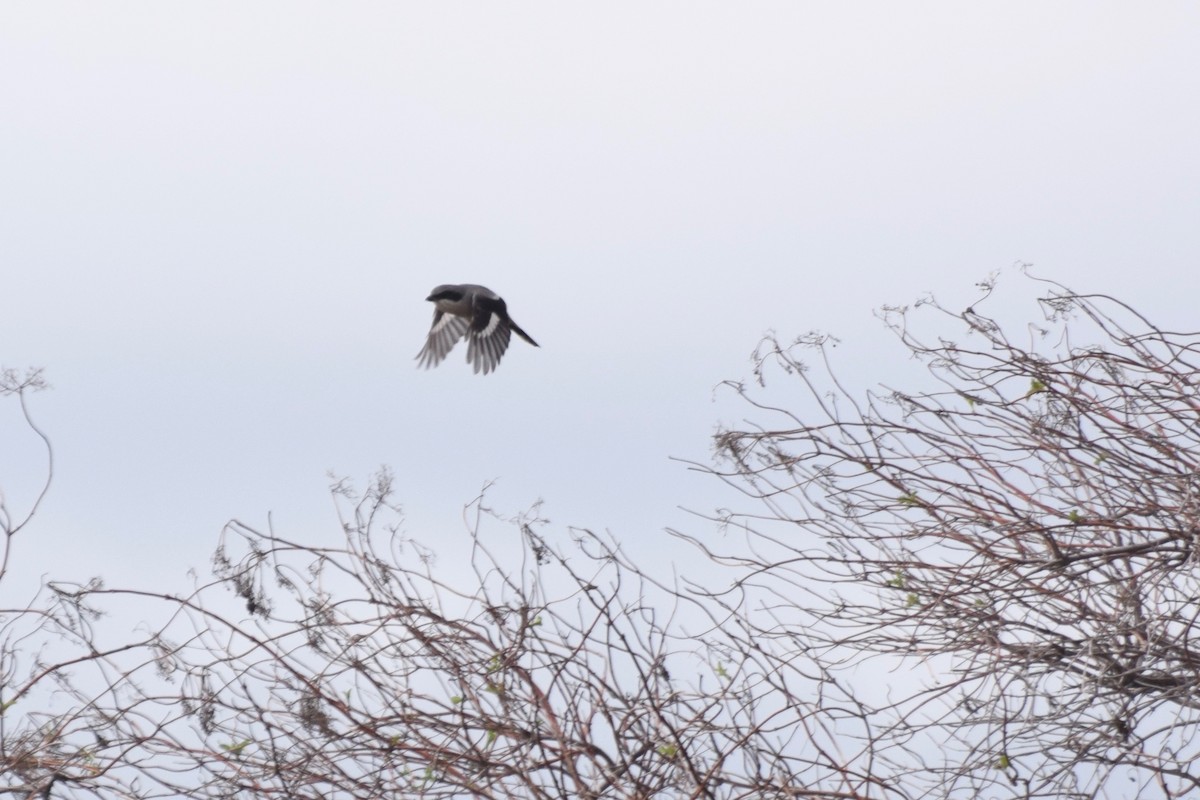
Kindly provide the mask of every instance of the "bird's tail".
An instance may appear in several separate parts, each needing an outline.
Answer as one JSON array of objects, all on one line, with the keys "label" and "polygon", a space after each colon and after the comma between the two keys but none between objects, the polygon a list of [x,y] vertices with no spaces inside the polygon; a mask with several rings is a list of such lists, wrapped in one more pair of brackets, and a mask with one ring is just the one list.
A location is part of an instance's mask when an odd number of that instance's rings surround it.
[{"label": "bird's tail", "polygon": [[510,318],[508,321],[510,329],[530,344],[536,347],[540,347],[539,344],[514,322]]}]

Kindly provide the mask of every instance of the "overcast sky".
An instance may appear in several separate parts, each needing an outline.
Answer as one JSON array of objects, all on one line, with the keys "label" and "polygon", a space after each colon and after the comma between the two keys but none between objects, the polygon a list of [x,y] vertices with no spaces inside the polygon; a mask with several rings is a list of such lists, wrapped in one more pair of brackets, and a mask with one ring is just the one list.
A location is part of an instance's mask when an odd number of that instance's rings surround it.
[{"label": "overcast sky", "polygon": [[[677,508],[710,509],[719,487],[669,457],[707,459],[713,426],[742,412],[712,393],[719,381],[748,376],[750,351],[769,328],[786,337],[819,328],[841,336],[844,372],[862,387],[917,367],[888,346],[872,309],[932,293],[965,306],[978,279],[1021,260],[1078,289],[1113,292],[1163,323],[1195,330],[1200,269],[1200,5],[1190,2],[703,3],[99,3],[3,2],[0,15],[0,361],[7,367],[44,366],[54,391],[34,398],[33,411],[58,448],[56,481],[38,522],[18,545],[14,563],[28,579],[142,576],[167,587],[206,562],[222,524],[232,516],[307,541],[334,544],[340,535],[326,490],[329,469],[363,483],[380,464],[393,467],[410,534],[455,561],[466,547],[460,510],[492,479],[491,505],[514,514],[541,497],[554,524],[590,526],[677,557],[663,527],[706,528]],[[443,282],[480,282],[498,291],[541,349],[516,340],[495,375],[472,375],[462,345],[435,371],[414,366],[431,318],[428,290]],[[10,401],[0,406],[0,486],[19,507],[41,462]]]}]

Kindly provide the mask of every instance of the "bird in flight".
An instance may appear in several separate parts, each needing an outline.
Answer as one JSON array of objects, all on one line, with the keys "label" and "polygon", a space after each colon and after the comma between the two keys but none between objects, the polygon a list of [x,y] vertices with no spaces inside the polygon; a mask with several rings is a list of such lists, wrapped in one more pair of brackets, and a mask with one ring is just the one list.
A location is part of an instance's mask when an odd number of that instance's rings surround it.
[{"label": "bird in flight", "polygon": [[483,286],[471,284],[452,285],[438,285],[426,299],[435,304],[433,321],[424,346],[416,358],[421,367],[428,368],[438,365],[448,354],[458,341],[465,336],[468,341],[467,361],[472,364],[474,372],[486,374],[496,369],[509,344],[513,332],[535,347],[539,345],[508,316],[506,303],[500,296]]}]

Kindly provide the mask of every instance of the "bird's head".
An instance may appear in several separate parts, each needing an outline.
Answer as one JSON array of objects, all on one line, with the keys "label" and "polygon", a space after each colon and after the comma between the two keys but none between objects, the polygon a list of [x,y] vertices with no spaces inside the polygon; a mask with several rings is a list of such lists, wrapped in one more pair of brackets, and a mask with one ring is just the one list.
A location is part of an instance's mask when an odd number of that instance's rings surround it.
[{"label": "bird's head", "polygon": [[436,302],[440,300],[446,300],[452,302],[457,302],[463,298],[463,292],[461,287],[453,285],[439,285],[433,289],[431,293],[426,299],[431,302]]}]

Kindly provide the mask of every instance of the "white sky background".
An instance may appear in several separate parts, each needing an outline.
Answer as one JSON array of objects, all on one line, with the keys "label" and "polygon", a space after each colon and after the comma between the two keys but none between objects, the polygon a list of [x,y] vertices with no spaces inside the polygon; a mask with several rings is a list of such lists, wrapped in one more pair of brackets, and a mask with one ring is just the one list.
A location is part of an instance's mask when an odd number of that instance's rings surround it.
[{"label": "white sky background", "polygon": [[[768,328],[788,338],[816,327],[842,337],[843,373],[859,385],[917,379],[916,366],[890,349],[871,310],[933,291],[950,304],[971,302],[975,281],[1020,259],[1076,289],[1110,291],[1168,326],[1200,329],[1200,6],[1193,3],[203,3],[8,3],[0,5],[0,355],[5,367],[44,366],[55,390],[35,397],[32,410],[57,445],[56,481],[39,520],[18,543],[14,564],[35,586],[40,575],[180,587],[187,566],[205,567],[221,525],[232,516],[308,542],[335,544],[340,536],[326,490],[328,469],[363,483],[381,463],[392,466],[411,535],[433,545],[449,565],[465,556],[461,508],[492,478],[491,506],[513,514],[541,497],[554,524],[596,527],[666,560],[689,558],[662,528],[707,529],[676,506],[705,510],[728,497],[669,456],[706,459],[714,423],[741,415],[738,405],[712,401],[716,383],[749,375],[748,354]],[[498,291],[541,349],[515,341],[496,375],[472,375],[462,345],[435,371],[414,367],[433,311],[423,298],[441,282],[480,282]],[[0,407],[0,485],[19,508],[39,460],[9,401]]]}]

